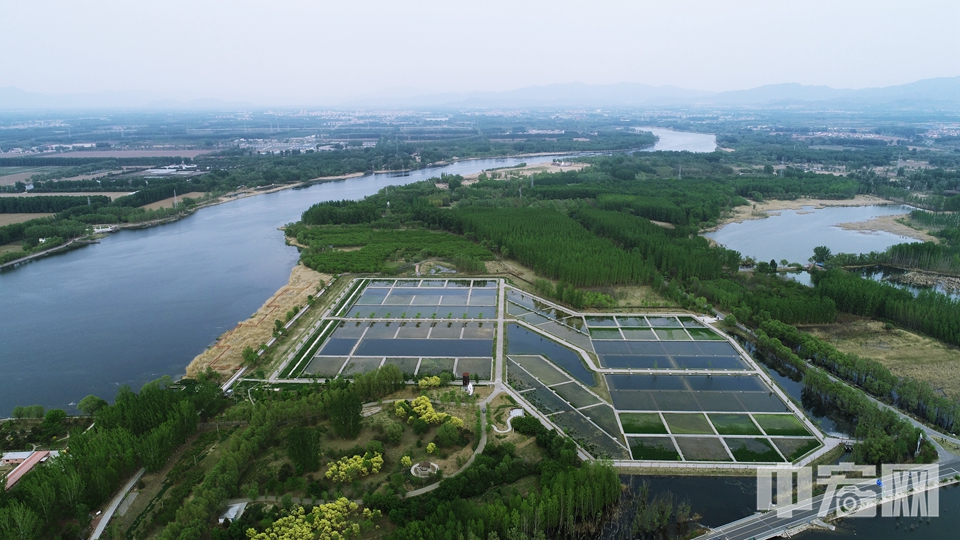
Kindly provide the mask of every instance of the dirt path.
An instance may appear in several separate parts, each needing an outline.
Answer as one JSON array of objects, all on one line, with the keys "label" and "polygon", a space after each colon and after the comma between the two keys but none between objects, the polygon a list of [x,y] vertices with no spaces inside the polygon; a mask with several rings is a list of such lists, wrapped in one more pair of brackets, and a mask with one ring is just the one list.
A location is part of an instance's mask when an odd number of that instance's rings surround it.
[{"label": "dirt path", "polygon": [[143,489],[134,488],[138,495],[127,508],[123,515],[116,518],[120,524],[121,530],[126,530],[157,495],[162,487],[168,473],[178,462],[185,452],[192,448],[194,442],[200,434],[207,430],[199,430],[191,436],[170,456],[161,470],[145,474],[140,479],[144,485]]}]

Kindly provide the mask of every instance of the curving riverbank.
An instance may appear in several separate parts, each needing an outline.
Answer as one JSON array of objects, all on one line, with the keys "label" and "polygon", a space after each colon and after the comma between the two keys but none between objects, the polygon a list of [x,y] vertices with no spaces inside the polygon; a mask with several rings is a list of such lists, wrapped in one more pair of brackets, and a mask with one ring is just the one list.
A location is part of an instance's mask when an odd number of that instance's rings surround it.
[{"label": "curving riverbank", "polygon": [[331,281],[332,276],[320,273],[297,263],[291,271],[289,281],[275,293],[251,316],[217,338],[216,342],[194,358],[186,368],[186,376],[193,377],[209,368],[223,375],[231,375],[243,365],[242,350],[248,346],[256,350],[260,344],[268,342],[272,336],[275,320],[285,321],[286,313],[297,307],[302,308],[308,304],[308,296],[315,295],[322,285]]},{"label": "curving riverbank", "polygon": [[772,199],[736,207],[730,213],[719,220],[716,226],[705,229],[701,232],[715,232],[726,225],[754,220],[764,219],[772,216],[779,215],[778,212],[786,210],[796,210],[800,211],[808,207],[815,209],[821,209],[829,207],[849,207],[878,206],[900,204],[889,200],[870,195],[858,195],[851,199],[831,199],[801,198],[789,200]]}]

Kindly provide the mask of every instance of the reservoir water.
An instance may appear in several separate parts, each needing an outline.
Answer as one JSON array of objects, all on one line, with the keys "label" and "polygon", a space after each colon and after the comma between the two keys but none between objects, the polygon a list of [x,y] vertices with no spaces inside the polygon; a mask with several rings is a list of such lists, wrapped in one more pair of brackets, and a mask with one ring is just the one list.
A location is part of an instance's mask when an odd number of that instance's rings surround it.
[{"label": "reservoir water", "polygon": [[895,244],[913,242],[918,240],[881,231],[866,231],[846,230],[836,226],[841,223],[866,221],[876,217],[909,213],[912,208],[900,205],[888,206],[830,207],[818,209],[809,206],[799,210],[784,210],[767,218],[726,225],[715,231],[703,235],[728,248],[738,251],[745,257],[752,257],[757,261],[784,260],[806,264],[815,247],[825,245],[834,253],[868,253],[874,251],[881,252]]}]

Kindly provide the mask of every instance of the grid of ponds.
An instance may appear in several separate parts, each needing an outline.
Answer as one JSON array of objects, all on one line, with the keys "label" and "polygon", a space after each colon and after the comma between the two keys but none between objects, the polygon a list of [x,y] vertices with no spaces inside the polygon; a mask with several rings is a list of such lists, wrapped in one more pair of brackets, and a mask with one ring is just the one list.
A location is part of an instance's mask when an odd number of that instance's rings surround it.
[{"label": "grid of ponds", "polygon": [[[615,459],[775,463],[792,462],[820,446],[820,441],[760,377],[756,369],[726,338],[690,315],[597,315],[576,313],[508,286],[504,300],[507,315],[516,319],[505,327],[505,381],[529,404],[570,435],[593,457]],[[483,381],[492,379],[496,321],[497,305],[497,280],[466,279],[368,279],[341,312],[345,316],[303,369],[303,376],[347,377],[390,364],[415,377],[445,372],[478,374]],[[681,373],[677,370],[706,370],[710,373]]]},{"label": "grid of ponds", "polygon": [[337,326],[302,370],[301,376],[333,377],[338,376],[348,377],[387,365],[395,365],[404,373],[415,377],[450,372],[456,377],[464,373],[477,374],[482,381],[492,379],[493,347],[496,325],[496,318],[498,281],[477,279],[366,279],[339,312],[347,320],[338,320]]},{"label": "grid of ponds", "polygon": [[497,282],[493,280],[425,280],[371,280],[351,306],[344,310],[347,317],[377,319],[488,319],[496,317],[497,294]]},{"label": "grid of ponds", "polygon": [[588,351],[593,352],[592,340],[582,316],[543,301],[532,295],[509,287],[506,296],[506,313],[528,324],[535,326],[548,333]]},{"label": "grid of ponds", "polygon": [[713,375],[708,376],[625,374],[606,374],[604,377],[614,406],[621,411],[652,411],[657,412],[674,411],[685,412],[708,411],[733,412],[762,412],[769,413],[788,412],[790,408],[757,376],[735,376]]},{"label": "grid of ponds", "polygon": [[[572,436],[595,457],[617,459],[762,463],[793,462],[822,445],[759,375],[754,366],[723,336],[689,315],[585,315],[570,313],[528,294],[508,289],[506,313],[526,324],[507,324],[507,382],[531,405]],[[636,370],[709,370],[712,374],[652,373],[629,373]],[[599,367],[613,372],[595,373],[576,349],[593,354]]]},{"label": "grid of ponds", "polygon": [[582,383],[543,356],[518,354],[507,356],[507,383],[520,393],[521,397],[575,439],[581,446],[595,457],[617,459],[631,459],[623,436],[618,426],[615,411],[593,389]]},{"label": "grid of ponds", "polygon": [[620,413],[619,418],[625,431],[633,459],[642,460],[729,461],[752,463],[774,463],[793,462],[820,446],[820,442],[809,433],[797,417],[790,413],[778,414],[675,413]]},{"label": "grid of ponds", "polygon": [[476,373],[480,380],[487,381],[491,380],[493,362],[491,358],[459,358],[409,357],[358,357],[315,356],[302,371],[301,377],[333,378],[337,376],[350,377],[357,374],[369,372],[386,365],[394,365],[411,378],[430,375],[437,375],[443,372],[449,372],[457,376],[467,373],[472,376]]},{"label": "grid of ponds", "polygon": [[641,341],[619,340],[596,340],[593,347],[597,354],[600,367],[615,369],[702,369],[725,370],[753,370],[730,343],[723,341]]}]

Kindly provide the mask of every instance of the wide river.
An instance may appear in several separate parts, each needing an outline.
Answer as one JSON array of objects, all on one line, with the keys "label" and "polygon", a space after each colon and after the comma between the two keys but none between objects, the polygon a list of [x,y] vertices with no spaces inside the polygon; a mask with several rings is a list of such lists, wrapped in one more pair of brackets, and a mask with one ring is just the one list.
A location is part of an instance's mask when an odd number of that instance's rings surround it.
[{"label": "wide river", "polygon": [[[34,404],[67,409],[90,393],[112,401],[120,384],[139,389],[140,385],[164,375],[182,375],[188,362],[223,333],[251,315],[286,282],[299,254],[296,249],[285,245],[280,226],[299,220],[301,213],[314,203],[327,200],[360,199],[390,185],[405,184],[447,174],[472,174],[490,168],[552,161],[556,155],[502,159],[471,160],[405,174],[379,174],[250,197],[201,210],[187,218],[164,226],[114,233],[95,245],[38,260],[0,273],[0,418],[8,415],[14,406]],[[674,149],[687,143],[693,151],[708,147],[714,136],[664,131],[658,144]]]}]

